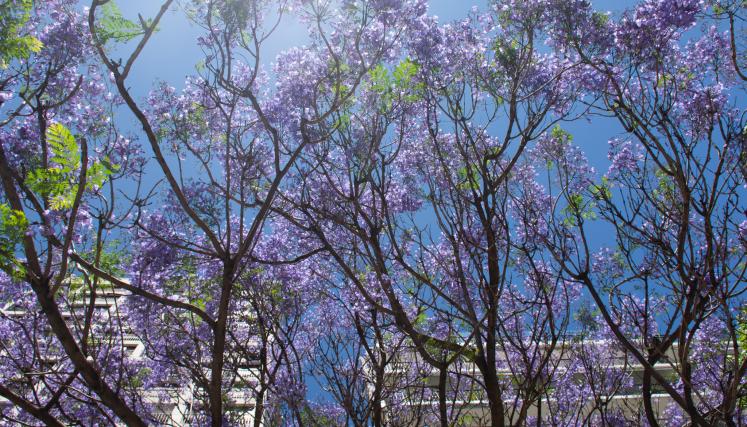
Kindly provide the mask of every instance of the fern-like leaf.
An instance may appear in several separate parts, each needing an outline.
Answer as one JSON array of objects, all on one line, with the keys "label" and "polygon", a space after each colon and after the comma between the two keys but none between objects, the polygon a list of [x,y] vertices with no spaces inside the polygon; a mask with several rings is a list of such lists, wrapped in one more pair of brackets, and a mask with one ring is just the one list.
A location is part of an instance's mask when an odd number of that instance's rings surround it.
[{"label": "fern-like leaf", "polygon": [[135,38],[144,34],[147,27],[151,25],[152,20],[144,20],[139,24],[123,17],[122,13],[114,1],[110,1],[102,7],[102,16],[98,23],[97,30],[97,34],[102,44],[106,45],[110,41],[118,43],[125,43]]}]

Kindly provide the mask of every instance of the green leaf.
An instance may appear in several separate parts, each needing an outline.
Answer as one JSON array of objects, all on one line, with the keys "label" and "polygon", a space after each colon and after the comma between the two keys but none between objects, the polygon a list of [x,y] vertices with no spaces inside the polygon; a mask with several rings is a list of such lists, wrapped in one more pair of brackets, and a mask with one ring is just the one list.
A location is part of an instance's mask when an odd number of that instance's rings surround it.
[{"label": "green leaf", "polygon": [[394,79],[395,85],[398,87],[407,87],[416,75],[418,71],[419,67],[413,62],[408,58],[400,62],[395,68],[392,74]]},{"label": "green leaf", "polygon": [[351,116],[349,112],[343,111],[342,111],[340,115],[336,119],[333,124],[333,128],[342,130],[348,128],[351,122]]},{"label": "green leaf", "polygon": [[578,226],[578,217],[584,220],[595,219],[597,214],[593,210],[596,206],[593,201],[585,201],[584,197],[580,194],[576,193],[567,197],[567,206],[563,208],[561,212],[565,215],[563,223],[568,226]]},{"label": "green leaf", "polygon": [[25,26],[29,19],[33,4],[32,0],[5,0],[0,2],[0,69],[5,69],[14,60],[29,58],[32,53],[38,53],[43,47],[42,42],[35,37],[27,34],[22,34],[25,30]]},{"label": "green leaf", "polygon": [[370,86],[373,91],[378,93],[383,94],[389,90],[391,86],[391,79],[385,67],[381,63],[375,67],[369,72],[369,80]]},{"label": "green leaf", "polygon": [[612,198],[612,193],[610,189],[609,180],[606,176],[602,178],[602,183],[598,185],[594,184],[590,184],[590,190],[595,199],[600,200],[608,200]]},{"label": "green leaf", "polygon": [[473,167],[469,167],[465,166],[457,170],[458,177],[460,182],[457,184],[457,188],[461,190],[479,190],[479,177],[477,169]]},{"label": "green leaf", "polygon": [[75,195],[67,178],[60,168],[51,167],[47,169],[40,168],[30,172],[25,181],[26,185],[33,191],[48,199],[50,207],[55,210],[61,210],[71,208],[74,202]]},{"label": "green leaf", "polygon": [[391,73],[380,63],[369,72],[368,84],[370,89],[381,96],[381,109],[384,111],[391,109],[396,99],[409,103],[416,102],[422,98],[425,87],[424,83],[420,82],[414,83],[414,79],[419,70],[419,65],[407,58],[398,64]]},{"label": "green leaf", "polygon": [[47,128],[46,137],[51,151],[53,155],[50,160],[53,162],[58,163],[64,172],[69,172],[80,168],[80,153],[78,145],[73,135],[64,125],[58,123],[54,123]]},{"label": "green leaf", "polygon": [[561,128],[560,125],[555,125],[551,131],[551,134],[552,138],[561,140],[562,141],[569,143],[573,140],[573,136],[568,132]]},{"label": "green leaf", "polygon": [[422,98],[425,90],[425,84],[421,82],[413,83],[414,80],[419,70],[419,65],[407,58],[399,63],[393,72],[394,84],[395,88],[401,92],[405,93],[403,100],[406,102],[411,103],[416,102]]},{"label": "green leaf", "polygon": [[[48,127],[46,134],[47,141],[51,155],[50,160],[54,165],[47,168],[38,168],[29,172],[25,180],[26,185],[33,191],[41,195],[48,200],[50,208],[54,210],[72,209],[78,189],[79,172],[82,165],[79,145],[70,131],[63,124],[54,123]],[[104,157],[102,160],[91,162],[86,173],[86,190],[95,190],[103,185],[113,172],[119,171],[119,166],[112,163],[108,157]]]},{"label": "green leaf", "polygon": [[426,323],[427,319],[427,314],[424,312],[420,312],[416,317],[413,322],[414,327],[419,327],[424,325]]},{"label": "green leaf", "polygon": [[87,170],[86,189],[94,190],[102,186],[111,174],[112,170],[106,166],[105,166],[103,162],[96,162],[91,165],[91,167]]},{"label": "green leaf", "polygon": [[102,12],[102,17],[98,20],[96,30],[97,34],[103,45],[111,41],[118,43],[125,43],[145,33],[145,28],[153,24],[151,19],[146,20],[143,25],[134,22],[123,17],[120,10],[113,0],[107,3],[101,8]]},{"label": "green leaf", "polygon": [[595,11],[592,15],[592,22],[598,27],[602,27],[606,25],[609,21],[609,15],[601,12]]},{"label": "green leaf", "polygon": [[29,226],[29,223],[23,211],[14,210],[6,204],[0,204],[0,268],[15,277],[20,277],[23,273],[23,267],[21,262],[17,259],[15,255]]},{"label": "green leaf", "polygon": [[28,59],[32,53],[38,53],[43,47],[43,42],[32,36],[25,36],[23,37],[18,37],[7,40],[2,43],[2,54],[0,57],[0,69],[4,69],[7,68],[10,62],[16,59]]}]

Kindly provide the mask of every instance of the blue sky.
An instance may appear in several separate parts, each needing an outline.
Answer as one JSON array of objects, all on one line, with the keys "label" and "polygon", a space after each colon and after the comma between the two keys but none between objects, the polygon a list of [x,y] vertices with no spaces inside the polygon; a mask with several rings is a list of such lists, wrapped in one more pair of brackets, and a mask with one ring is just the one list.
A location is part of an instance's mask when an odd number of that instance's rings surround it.
[{"label": "blue sky", "polygon": [[[196,63],[203,57],[195,42],[199,29],[189,23],[180,10],[174,10],[167,13],[163,20],[159,31],[145,48],[134,68],[129,82],[134,94],[142,100],[157,80],[163,80],[178,88],[181,87],[186,77],[194,73]],[[584,120],[565,126],[576,136],[575,140],[589,155],[594,165],[603,166],[599,161],[606,161],[607,140],[619,132],[612,120],[595,120],[591,123]],[[269,41],[264,54],[265,60],[271,62],[278,53],[290,47],[302,45],[306,39],[306,29],[293,19],[285,19],[281,26]],[[483,9],[487,7],[488,1],[430,0],[429,5],[430,13],[439,17],[440,22],[447,22],[465,17],[473,5]],[[155,15],[161,2],[152,0],[119,0],[119,4],[124,15],[135,20],[138,13],[146,17]],[[636,3],[630,0],[593,0],[592,4],[597,10],[618,12]],[[125,124],[133,118],[125,113],[120,119],[120,123]],[[128,53],[128,49],[120,55]]]},{"label": "blue sky", "polygon": [[[173,10],[166,14],[159,31],[146,47],[134,69],[130,84],[136,93],[145,95],[156,78],[164,80],[178,87],[186,76],[193,73],[195,64],[202,56],[194,41],[200,30],[188,22],[180,10]],[[290,47],[302,45],[306,39],[306,29],[292,19],[285,19],[281,26],[267,44],[265,58],[271,60],[281,51]],[[465,17],[473,5],[483,9],[487,7],[487,1],[431,0],[429,4],[430,14],[438,16],[441,22],[447,22]],[[127,18],[136,19],[138,12],[145,17],[154,16],[161,2],[152,0],[119,0],[118,5]],[[632,5],[634,1],[626,0],[615,1],[609,0],[593,0],[595,9],[616,12]]]},{"label": "blue sky", "polygon": [[[157,81],[162,80],[180,89],[186,77],[195,73],[195,64],[202,59],[202,54],[196,44],[196,39],[201,30],[187,21],[182,11],[173,6],[171,11],[167,12],[160,26],[160,30],[147,45],[133,69],[129,84],[136,98],[142,101]],[[591,121],[583,119],[561,125],[574,136],[574,142],[582,148],[600,175],[607,169],[609,162],[607,158],[608,140],[621,134],[621,129],[614,119],[595,118]],[[306,29],[293,19],[284,19],[281,25],[265,46],[263,62],[267,65],[272,62],[277,54],[286,49],[304,44],[306,40]],[[429,13],[439,17],[439,21],[443,23],[464,18],[473,6],[483,9],[487,8],[488,1],[430,0],[429,5]],[[118,4],[124,15],[131,19],[137,19],[137,14],[141,13],[145,17],[154,16],[162,2],[151,0],[120,0]],[[630,0],[592,0],[592,4],[597,10],[618,13],[636,3]],[[132,114],[124,108],[119,110],[118,122],[136,134],[139,128],[135,123]],[[113,52],[111,56],[115,57],[128,55],[132,46],[124,46],[121,53]],[[591,242],[596,245],[610,243],[599,237]],[[161,176],[154,169],[150,169],[154,174],[152,181],[156,181]],[[594,236],[602,236],[606,233],[600,232]]]},{"label": "blue sky", "polygon": [[[199,31],[185,19],[182,11],[169,11],[160,25],[161,30],[155,35],[142,54],[133,70],[129,85],[138,99],[142,100],[157,80],[163,80],[180,89],[186,77],[195,73],[195,64],[203,57],[195,42]],[[599,175],[604,174],[609,164],[607,157],[608,140],[621,134],[621,128],[614,119],[596,118],[590,121],[583,119],[561,125],[574,136],[574,142],[582,148],[589,158],[590,164],[595,167]],[[306,39],[306,29],[293,20],[287,19],[266,45],[265,61],[266,65],[279,53],[285,49],[295,46],[303,45]],[[441,23],[464,18],[474,4],[483,10],[487,5],[487,1],[430,0],[430,14],[437,15]],[[145,17],[154,16],[161,2],[153,0],[118,0],[124,15],[135,20],[138,12]],[[614,15],[636,3],[629,0],[592,0],[593,7],[601,11],[611,11]],[[591,238],[592,248],[598,248],[604,245],[615,245],[610,239],[610,234],[595,225]],[[135,125],[133,114],[121,108],[118,119],[119,123],[136,132],[139,127]],[[312,395],[320,392],[313,382],[309,387]],[[155,182],[161,175],[152,169],[155,173],[151,179]],[[122,56],[130,51],[125,47]],[[112,56],[117,56],[115,51]]]}]

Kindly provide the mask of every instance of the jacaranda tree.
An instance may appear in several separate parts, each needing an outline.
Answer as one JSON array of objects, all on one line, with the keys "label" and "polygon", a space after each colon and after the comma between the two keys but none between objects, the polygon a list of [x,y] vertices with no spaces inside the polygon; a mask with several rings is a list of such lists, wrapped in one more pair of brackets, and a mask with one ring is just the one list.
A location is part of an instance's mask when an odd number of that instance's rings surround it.
[{"label": "jacaranda tree", "polygon": [[[427,0],[160,0],[150,16],[116,0],[0,0],[0,398],[0,422],[10,425],[373,425],[659,425],[738,426],[747,424],[747,244],[744,1],[641,0],[616,13],[603,13],[587,0],[493,0],[446,24],[430,14]],[[135,76],[154,40],[170,28],[167,14],[191,23],[197,55],[184,81],[154,81],[144,88]],[[290,21],[307,29],[305,40],[288,40],[280,55],[268,57]],[[609,124],[599,141],[578,133],[588,122]],[[178,419],[162,415],[166,400],[183,411]],[[141,346],[133,356],[132,336]]]}]

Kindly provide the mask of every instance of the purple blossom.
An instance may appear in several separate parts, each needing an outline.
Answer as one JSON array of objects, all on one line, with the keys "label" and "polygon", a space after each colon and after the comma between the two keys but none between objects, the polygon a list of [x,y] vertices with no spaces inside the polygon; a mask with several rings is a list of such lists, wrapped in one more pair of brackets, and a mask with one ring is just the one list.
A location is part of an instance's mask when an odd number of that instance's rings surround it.
[{"label": "purple blossom", "polygon": [[613,183],[619,178],[632,175],[636,175],[640,170],[640,164],[644,158],[641,147],[631,141],[621,140],[616,138],[608,141],[609,146],[608,159],[612,162],[605,176],[610,179]]}]

